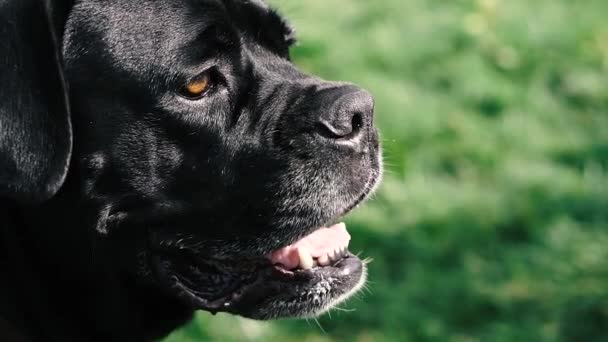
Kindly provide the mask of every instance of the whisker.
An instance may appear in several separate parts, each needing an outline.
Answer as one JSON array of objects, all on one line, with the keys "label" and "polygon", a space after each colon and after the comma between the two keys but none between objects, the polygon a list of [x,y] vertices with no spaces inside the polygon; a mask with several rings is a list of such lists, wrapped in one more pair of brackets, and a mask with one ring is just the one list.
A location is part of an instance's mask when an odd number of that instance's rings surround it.
[{"label": "whisker", "polygon": [[[371,257],[367,257],[362,260],[363,265],[364,264],[367,265],[374,261],[375,260]],[[361,251],[360,253],[362,253]]]},{"label": "whisker", "polygon": [[373,295],[372,287],[367,284],[363,284],[362,289],[363,291],[367,292],[368,295]]},{"label": "whisker", "polygon": [[317,318],[314,318],[314,322],[315,321],[317,325],[324,334],[328,334],[327,333],[321,325]]}]

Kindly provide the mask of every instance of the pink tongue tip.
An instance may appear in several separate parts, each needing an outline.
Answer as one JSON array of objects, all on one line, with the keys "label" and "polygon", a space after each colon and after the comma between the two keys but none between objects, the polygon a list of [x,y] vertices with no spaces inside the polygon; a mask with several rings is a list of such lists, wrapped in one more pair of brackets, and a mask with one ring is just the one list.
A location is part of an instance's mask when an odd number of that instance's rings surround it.
[{"label": "pink tongue tip", "polygon": [[279,249],[272,252],[270,259],[273,264],[280,264],[289,269],[294,269],[299,265],[300,259],[298,252],[298,248],[304,248],[310,253],[313,258],[318,258],[342,247],[347,247],[350,240],[350,236],[346,229],[344,223],[338,223],[328,228],[323,227],[306,236],[293,244]]}]

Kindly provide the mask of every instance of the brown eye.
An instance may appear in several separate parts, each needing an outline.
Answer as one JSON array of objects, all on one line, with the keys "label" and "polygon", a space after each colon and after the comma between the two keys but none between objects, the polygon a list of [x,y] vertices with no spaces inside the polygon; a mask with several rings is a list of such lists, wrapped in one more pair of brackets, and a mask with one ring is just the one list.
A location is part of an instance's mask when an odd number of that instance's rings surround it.
[{"label": "brown eye", "polygon": [[211,77],[209,72],[204,72],[192,80],[184,87],[182,92],[185,97],[192,99],[197,99],[203,96],[207,90],[211,87]]}]

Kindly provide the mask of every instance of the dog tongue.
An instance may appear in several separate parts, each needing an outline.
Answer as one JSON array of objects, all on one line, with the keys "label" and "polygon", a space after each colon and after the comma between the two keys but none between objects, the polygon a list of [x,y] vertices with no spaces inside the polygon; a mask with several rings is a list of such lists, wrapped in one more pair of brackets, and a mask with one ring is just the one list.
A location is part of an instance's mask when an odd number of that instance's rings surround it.
[{"label": "dog tongue", "polygon": [[270,254],[270,259],[273,264],[280,264],[289,269],[293,269],[302,264],[312,263],[312,258],[317,258],[331,255],[336,251],[347,248],[350,239],[350,235],[347,231],[344,223],[338,223],[328,228],[323,227],[315,231],[309,235],[301,239],[293,244],[274,251]]}]

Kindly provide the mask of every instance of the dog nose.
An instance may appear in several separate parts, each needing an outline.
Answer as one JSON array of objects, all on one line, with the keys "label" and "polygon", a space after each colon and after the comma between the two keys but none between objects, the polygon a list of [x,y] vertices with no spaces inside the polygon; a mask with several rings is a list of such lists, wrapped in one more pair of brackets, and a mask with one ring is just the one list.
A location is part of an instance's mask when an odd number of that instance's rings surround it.
[{"label": "dog nose", "polygon": [[344,143],[353,145],[357,145],[361,143],[361,136],[365,130],[371,126],[373,113],[374,102],[372,96],[367,91],[354,87],[348,86],[339,90],[337,95],[327,109],[323,111],[318,123],[318,134],[330,139],[334,143]]}]

